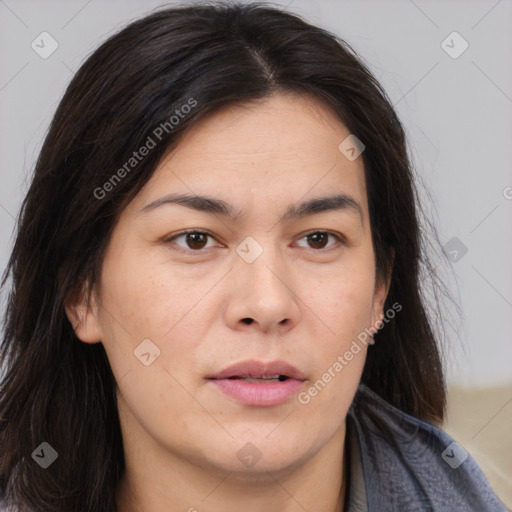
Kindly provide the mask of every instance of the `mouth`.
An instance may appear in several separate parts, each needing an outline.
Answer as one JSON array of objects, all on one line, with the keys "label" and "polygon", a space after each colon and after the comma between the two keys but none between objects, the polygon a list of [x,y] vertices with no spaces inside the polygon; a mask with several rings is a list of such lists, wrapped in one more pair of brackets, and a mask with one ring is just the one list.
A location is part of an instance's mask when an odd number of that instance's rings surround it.
[{"label": "mouth", "polygon": [[303,387],[306,380],[306,376],[295,367],[283,361],[275,361],[266,363],[257,361],[247,361],[231,366],[220,372],[207,378],[223,395],[245,405],[264,407],[279,405],[287,401]]},{"label": "mouth", "polygon": [[306,379],[305,375],[294,366],[284,361],[279,361],[263,362],[255,360],[248,360],[232,365],[217,373],[206,378],[209,379],[237,379],[242,380],[246,379],[263,380],[275,380],[284,381],[291,379],[304,381]]},{"label": "mouth", "polygon": [[229,377],[229,380],[240,380],[245,382],[262,383],[271,381],[278,382],[283,382],[289,379],[289,377],[285,375],[281,375],[277,374],[272,376],[250,377],[245,377],[237,376]]}]

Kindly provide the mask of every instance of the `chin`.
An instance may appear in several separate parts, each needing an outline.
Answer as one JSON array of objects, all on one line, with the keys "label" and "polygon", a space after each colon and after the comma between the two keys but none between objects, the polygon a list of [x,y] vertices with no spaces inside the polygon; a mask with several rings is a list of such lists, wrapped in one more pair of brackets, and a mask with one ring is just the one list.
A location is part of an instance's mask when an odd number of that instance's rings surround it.
[{"label": "chin", "polygon": [[226,461],[222,465],[222,469],[231,473],[230,478],[241,482],[250,483],[266,483],[286,475],[305,463],[302,458],[298,459],[296,454],[283,454],[270,460],[262,457],[258,462],[251,466],[245,466],[238,461],[234,462],[232,460]]},{"label": "chin", "polygon": [[215,452],[210,452],[209,462],[221,470],[236,473],[240,478],[248,480],[268,479],[268,473],[285,472],[305,463],[309,455],[312,455],[313,449],[307,450],[308,443],[303,437],[290,435],[286,436],[284,431],[273,439],[269,438],[270,428],[253,435],[235,436],[230,442],[223,445],[218,442]]}]

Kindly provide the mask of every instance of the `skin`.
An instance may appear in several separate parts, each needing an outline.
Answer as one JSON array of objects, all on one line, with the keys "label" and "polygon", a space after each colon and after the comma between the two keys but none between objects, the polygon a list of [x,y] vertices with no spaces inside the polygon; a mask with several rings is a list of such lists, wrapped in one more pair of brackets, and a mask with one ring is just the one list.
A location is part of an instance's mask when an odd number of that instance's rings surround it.
[{"label": "skin", "polygon": [[[263,407],[246,406],[222,394],[206,377],[242,360],[285,360],[306,374],[305,391],[317,381],[350,346],[362,330],[378,324],[389,285],[376,279],[362,157],[350,162],[337,147],[350,133],[333,113],[316,100],[293,94],[281,94],[247,105],[229,107],[194,124],[174,150],[161,161],[152,178],[120,215],[104,258],[100,281],[95,286],[91,305],[82,297],[65,308],[79,338],[86,343],[103,343],[118,385],[118,403],[127,469],[116,495],[120,512],[145,511],[235,512],[242,508],[247,512],[342,511],[346,494],[344,463],[345,417],[358,386],[366,358],[365,347],[305,406],[295,396],[279,406]],[[236,220],[170,203],[142,213],[142,207],[170,193],[199,194],[225,200],[243,212]],[[323,212],[302,218],[278,221],[289,205],[338,192],[351,196],[361,206],[361,215],[349,209]],[[133,354],[143,339],[151,339],[161,354],[147,367]],[[250,265],[235,250],[250,235],[264,250]],[[250,468],[241,463],[236,453],[249,441],[261,452],[261,459]],[[190,240],[184,235],[169,242],[170,237],[191,228],[209,231],[213,236]],[[328,231],[345,236],[346,244],[331,236],[312,240],[306,236],[311,230]]]}]

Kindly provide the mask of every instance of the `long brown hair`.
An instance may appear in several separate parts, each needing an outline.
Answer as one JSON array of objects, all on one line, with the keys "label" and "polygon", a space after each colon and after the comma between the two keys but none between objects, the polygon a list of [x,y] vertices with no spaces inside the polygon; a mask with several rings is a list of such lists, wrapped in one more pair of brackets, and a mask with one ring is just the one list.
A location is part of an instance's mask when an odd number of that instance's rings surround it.
[{"label": "long brown hair", "polygon": [[[279,8],[260,3],[213,3],[165,8],[131,24],[102,44],[83,64],[70,83],[58,107],[38,158],[31,185],[21,207],[14,247],[1,286],[10,285],[0,357],[5,373],[1,382],[0,411],[0,486],[9,502],[24,510],[51,512],[102,512],[115,510],[114,492],[124,469],[123,447],[116,403],[116,385],[103,345],[80,343],[64,312],[64,302],[85,285],[89,291],[97,280],[107,244],[119,213],[148,181],[165,152],[178,143],[183,132],[207,114],[234,103],[242,104],[288,90],[312,96],[330,107],[353,134],[365,143],[364,164],[378,279],[384,279],[393,261],[391,283],[385,310],[397,301],[404,309],[375,336],[376,343],[369,351],[362,381],[389,402],[411,415],[436,423],[442,421],[445,405],[445,383],[438,345],[420,290],[420,270],[426,268],[418,215],[418,200],[403,128],[385,92],[349,45],[333,34]],[[103,194],[98,193],[153,132],[193,98],[198,104],[174,126],[167,126],[153,150]],[[43,471],[30,455],[44,441],[58,452],[58,463]]]}]

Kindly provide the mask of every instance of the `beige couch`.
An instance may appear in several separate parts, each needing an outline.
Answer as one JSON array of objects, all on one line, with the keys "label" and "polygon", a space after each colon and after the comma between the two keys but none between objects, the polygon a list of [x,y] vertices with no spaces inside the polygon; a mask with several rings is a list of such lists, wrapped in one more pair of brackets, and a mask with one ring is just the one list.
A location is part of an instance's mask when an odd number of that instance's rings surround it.
[{"label": "beige couch", "polygon": [[507,385],[490,388],[465,388],[451,385],[448,389],[448,413],[443,429],[470,453],[477,462],[485,474],[495,492],[507,508],[512,511],[512,382]]}]

